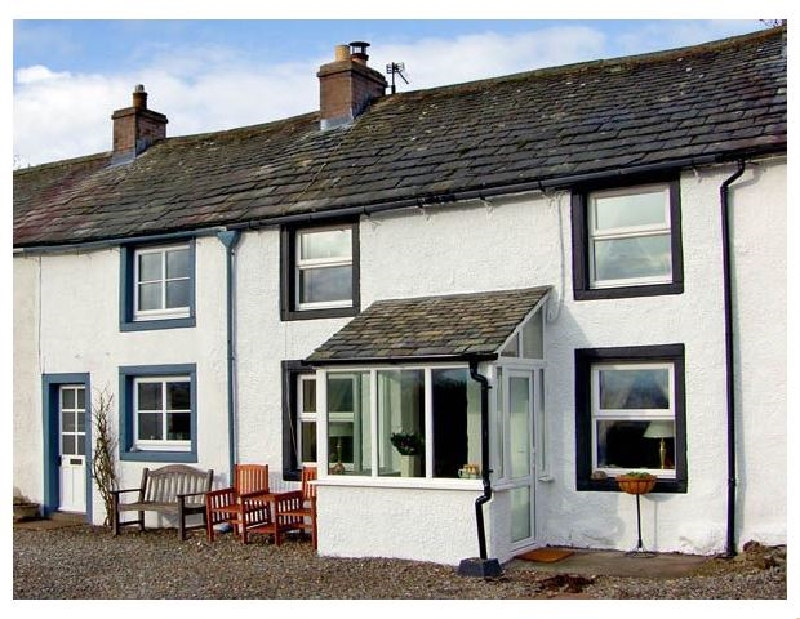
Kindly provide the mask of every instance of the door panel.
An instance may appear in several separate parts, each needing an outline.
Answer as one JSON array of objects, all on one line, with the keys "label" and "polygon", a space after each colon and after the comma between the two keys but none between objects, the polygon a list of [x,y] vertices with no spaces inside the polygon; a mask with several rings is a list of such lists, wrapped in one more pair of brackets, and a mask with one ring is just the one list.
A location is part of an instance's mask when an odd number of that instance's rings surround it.
[{"label": "door panel", "polygon": [[86,413],[85,388],[81,385],[64,385],[59,388],[59,421],[60,425],[59,436],[59,510],[82,513],[86,511],[86,493],[85,489],[86,479]]}]

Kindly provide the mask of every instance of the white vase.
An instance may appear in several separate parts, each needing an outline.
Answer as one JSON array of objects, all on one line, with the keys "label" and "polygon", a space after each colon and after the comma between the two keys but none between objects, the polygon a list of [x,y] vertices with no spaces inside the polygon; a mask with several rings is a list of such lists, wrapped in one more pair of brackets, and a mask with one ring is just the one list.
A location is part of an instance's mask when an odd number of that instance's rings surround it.
[{"label": "white vase", "polygon": [[402,477],[417,477],[421,476],[421,466],[422,462],[421,455],[406,455],[400,454],[400,472]]}]

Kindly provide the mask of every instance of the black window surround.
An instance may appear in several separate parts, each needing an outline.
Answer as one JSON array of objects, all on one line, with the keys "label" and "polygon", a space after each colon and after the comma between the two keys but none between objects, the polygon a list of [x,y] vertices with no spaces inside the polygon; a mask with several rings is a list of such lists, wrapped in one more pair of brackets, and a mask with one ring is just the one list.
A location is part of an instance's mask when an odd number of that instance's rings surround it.
[{"label": "black window surround", "polygon": [[283,480],[288,481],[301,481],[301,467],[296,449],[298,443],[296,434],[300,431],[300,420],[298,416],[298,409],[297,376],[302,375],[313,375],[315,370],[297,360],[281,361],[282,379],[282,450]]},{"label": "black window surround", "polygon": [[[120,249],[119,305],[120,317],[120,331],[125,332],[182,328],[193,328],[196,324],[195,295],[196,279],[196,261],[195,238],[187,238],[167,243],[131,244],[121,244]],[[134,290],[136,283],[134,279],[136,251],[142,249],[176,246],[184,243],[189,250],[189,276],[190,280],[189,297],[189,316],[173,317],[154,320],[136,320],[135,315],[134,301],[135,295]]]},{"label": "black window surround", "polygon": [[[684,292],[680,196],[680,181],[677,172],[628,177],[623,182],[619,179],[600,181],[573,187],[571,202],[572,252],[573,260],[573,291],[575,300],[614,299],[679,294]],[[589,194],[594,191],[627,188],[658,183],[669,185],[670,203],[672,281],[667,283],[635,285],[606,288],[592,288],[589,271],[588,218],[587,207]]]},{"label": "black window surround", "polygon": [[[280,313],[282,321],[351,317],[357,315],[360,311],[360,259],[359,224],[357,218],[323,223],[318,226],[298,225],[285,225],[281,227],[280,256]],[[336,226],[350,226],[352,247],[351,251],[352,267],[352,305],[345,307],[317,308],[301,310],[297,308],[297,292],[295,282],[296,240],[298,232],[312,230],[316,227],[323,228],[330,228]]]},{"label": "black window surround", "polygon": [[578,491],[621,491],[613,478],[592,479],[592,432],[591,371],[594,363],[613,361],[668,362],[674,363],[675,457],[675,478],[659,478],[652,492],[659,493],[686,493],[688,489],[686,438],[684,358],[684,344],[668,344],[664,345],[610,348],[575,349],[575,428],[576,450],[576,486]]}]

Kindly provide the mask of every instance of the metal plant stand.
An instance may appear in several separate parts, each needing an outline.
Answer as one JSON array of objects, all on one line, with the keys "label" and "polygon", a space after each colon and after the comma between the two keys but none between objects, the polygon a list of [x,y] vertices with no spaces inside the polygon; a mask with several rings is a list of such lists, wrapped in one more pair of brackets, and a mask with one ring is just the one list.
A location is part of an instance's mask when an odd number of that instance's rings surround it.
[{"label": "metal plant stand", "polygon": [[652,557],[656,554],[645,550],[641,534],[640,504],[640,494],[635,494],[636,502],[637,530],[637,543],[635,548],[627,553],[628,556],[647,557]]},{"label": "metal plant stand", "polygon": [[642,540],[641,529],[640,495],[649,493],[654,488],[657,478],[651,475],[645,475],[632,473],[615,478],[618,485],[625,493],[635,495],[636,499],[637,541],[636,547],[627,553],[628,556],[649,557],[656,556],[656,553],[645,551],[644,545]]}]

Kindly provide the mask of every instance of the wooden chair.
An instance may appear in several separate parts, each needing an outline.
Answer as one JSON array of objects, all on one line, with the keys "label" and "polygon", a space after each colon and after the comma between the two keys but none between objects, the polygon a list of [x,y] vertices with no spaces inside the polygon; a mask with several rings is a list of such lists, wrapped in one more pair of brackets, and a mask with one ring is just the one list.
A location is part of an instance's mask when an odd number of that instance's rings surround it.
[{"label": "wooden chair", "polygon": [[316,486],[312,483],[317,477],[317,468],[312,466],[303,467],[301,479],[302,485],[300,490],[294,492],[298,500],[294,503],[294,507],[281,510],[277,515],[281,517],[285,517],[292,522],[293,526],[304,531],[310,531],[313,547],[316,551],[317,545],[316,506]]},{"label": "wooden chair", "polygon": [[245,500],[257,495],[269,493],[268,465],[250,464],[235,464],[234,485],[229,487],[211,491],[206,493],[205,501],[206,507],[206,526],[207,538],[209,542],[214,542],[214,528],[216,524],[227,523],[231,525],[236,536],[241,535],[246,527],[254,522],[260,522],[264,518],[263,510],[269,510],[269,505],[263,501],[255,500]]}]

